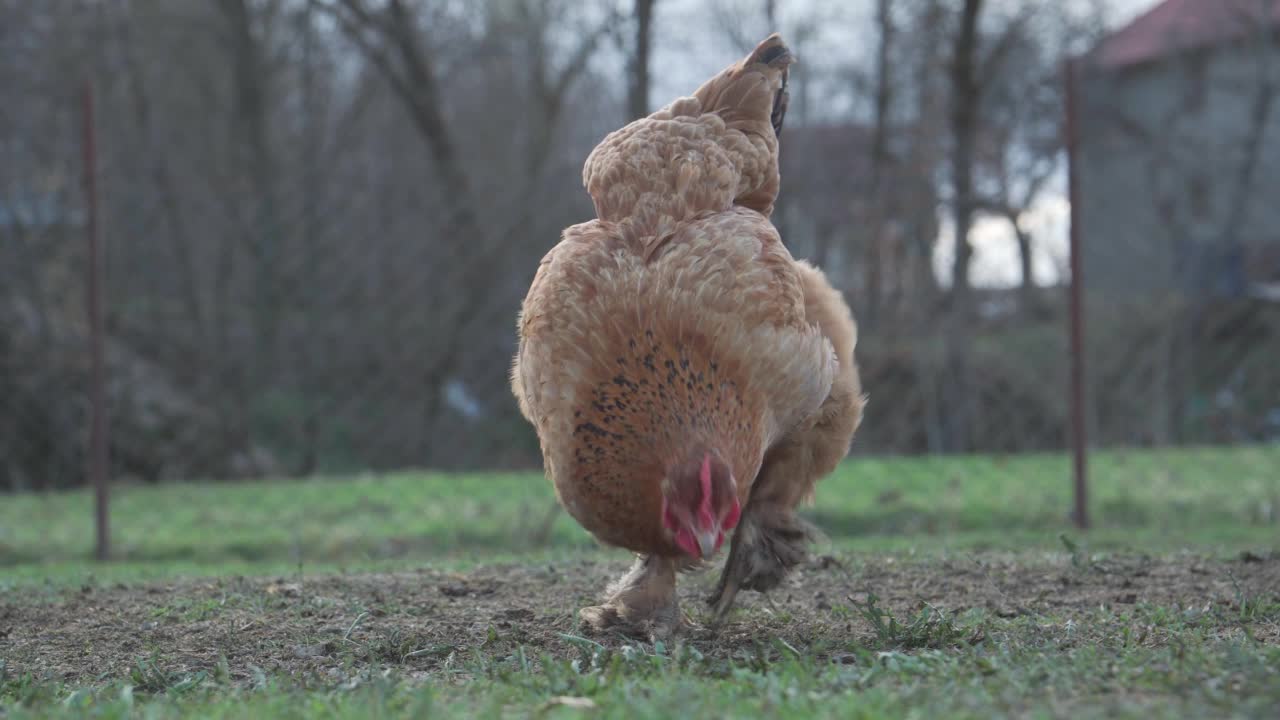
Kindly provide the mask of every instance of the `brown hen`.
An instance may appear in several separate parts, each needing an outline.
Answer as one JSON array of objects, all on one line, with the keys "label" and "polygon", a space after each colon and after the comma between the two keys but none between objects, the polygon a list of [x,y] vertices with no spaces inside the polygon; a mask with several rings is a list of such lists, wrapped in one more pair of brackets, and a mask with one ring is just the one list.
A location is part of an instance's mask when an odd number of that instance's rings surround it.
[{"label": "brown hen", "polygon": [[723,615],[740,589],[769,590],[804,557],[809,531],[793,511],[845,454],[861,416],[862,398],[853,353],[857,333],[847,305],[816,268],[793,259],[768,220],[778,191],[777,136],[785,112],[787,69],[794,59],[775,34],[688,97],[608,135],[588,157],[583,178],[599,218],[569,228],[542,261],[523,305],[512,385],[524,416],[537,428],[547,472],[566,511],[599,540],[640,554],[636,567],[610,589],[603,605],[582,610],[583,620],[593,628],[664,634],[681,622],[675,592],[676,572],[708,560],[734,528],[731,552],[711,603]]}]

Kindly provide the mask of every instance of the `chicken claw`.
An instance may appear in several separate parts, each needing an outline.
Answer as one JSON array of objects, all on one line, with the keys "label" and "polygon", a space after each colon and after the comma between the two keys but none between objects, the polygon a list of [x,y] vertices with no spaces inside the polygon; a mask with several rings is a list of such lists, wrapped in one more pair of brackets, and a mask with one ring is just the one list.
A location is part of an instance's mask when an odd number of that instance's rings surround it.
[{"label": "chicken claw", "polygon": [[722,620],[732,606],[738,592],[745,589],[766,592],[778,586],[790,570],[808,559],[807,545],[814,538],[815,530],[790,510],[768,505],[749,505],[733,538],[730,552],[717,587],[707,601],[718,620]]},{"label": "chicken claw", "polygon": [[608,599],[601,605],[582,608],[579,612],[580,619],[586,628],[597,633],[614,633],[631,637],[655,640],[670,637],[683,622],[676,594],[676,569],[674,561],[656,556],[640,557],[630,571],[608,588]]}]

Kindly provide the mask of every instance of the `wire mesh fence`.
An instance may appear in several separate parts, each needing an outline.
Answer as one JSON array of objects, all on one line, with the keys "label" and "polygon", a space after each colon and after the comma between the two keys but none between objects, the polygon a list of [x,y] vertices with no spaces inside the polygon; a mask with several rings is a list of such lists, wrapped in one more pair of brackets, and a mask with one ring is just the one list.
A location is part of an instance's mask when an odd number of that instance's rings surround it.
[{"label": "wire mesh fence", "polygon": [[[615,36],[628,10],[612,4],[492,3],[484,13],[444,3],[214,3],[0,3],[3,86],[14,92],[0,118],[0,489],[67,487],[84,482],[89,383],[84,196],[79,187],[77,88],[87,69],[96,88],[105,262],[105,354],[113,478],[149,481],[289,476],[403,468],[536,468],[539,450],[506,387],[517,309],[537,264],[564,227],[593,216],[578,173],[592,145],[629,116],[619,84],[634,48]],[[784,188],[774,219],[793,253],[821,265],[845,293],[861,325],[858,356],[870,402],[854,455],[1064,452],[1071,438],[1069,317],[1063,226],[1037,225],[1065,173],[1061,53],[1068,45],[1028,33],[1009,40],[1011,60],[973,108],[984,122],[968,130],[947,123],[957,91],[937,83],[953,57],[937,49],[953,30],[949,4],[926,3],[896,18],[926,34],[891,51],[905,71],[883,82],[902,97],[885,115],[796,110],[781,141]],[[1265,445],[1280,440],[1280,223],[1267,191],[1280,179],[1275,26],[1136,61],[1105,41],[1081,63],[1077,131],[1089,439],[1096,448]],[[977,263],[1017,247],[1003,281],[981,282],[952,272],[958,255]],[[1148,479],[1215,456],[1169,454],[1149,468]],[[845,70],[818,64],[807,83],[816,96]],[[1258,453],[1244,466],[1274,474],[1274,454]],[[973,161],[957,167],[956,147],[968,137]]]}]

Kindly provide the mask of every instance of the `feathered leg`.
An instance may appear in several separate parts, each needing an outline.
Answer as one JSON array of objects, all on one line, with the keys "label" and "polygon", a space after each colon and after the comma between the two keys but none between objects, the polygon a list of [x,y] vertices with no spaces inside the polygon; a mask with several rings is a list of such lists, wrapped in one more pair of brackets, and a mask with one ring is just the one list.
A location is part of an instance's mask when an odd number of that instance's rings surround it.
[{"label": "feathered leg", "polygon": [[626,635],[650,639],[667,637],[680,625],[681,619],[676,592],[676,560],[651,555],[640,557],[628,573],[611,585],[606,592],[607,598],[603,605],[582,608],[579,615],[585,626],[597,632],[618,632]]},{"label": "feathered leg", "polygon": [[728,611],[740,589],[767,591],[779,585],[788,572],[807,558],[807,547],[815,530],[795,514],[800,504],[811,497],[817,481],[834,470],[846,454],[853,435],[861,420],[864,400],[853,354],[857,331],[850,312],[839,293],[830,286],[821,273],[804,262],[798,264],[805,287],[807,320],[817,323],[836,348],[840,369],[827,400],[807,421],[767,452],[732,541],[729,555],[717,587],[708,601],[719,617]]}]

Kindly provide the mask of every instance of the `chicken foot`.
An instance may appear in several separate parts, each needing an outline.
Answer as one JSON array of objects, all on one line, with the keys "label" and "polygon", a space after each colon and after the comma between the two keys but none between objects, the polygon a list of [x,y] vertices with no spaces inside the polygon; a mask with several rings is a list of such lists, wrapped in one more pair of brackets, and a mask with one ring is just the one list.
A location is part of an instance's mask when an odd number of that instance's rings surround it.
[{"label": "chicken foot", "polygon": [[797,516],[795,510],[812,493],[817,480],[831,472],[847,451],[850,438],[860,420],[862,400],[857,382],[846,377],[833,388],[832,393],[809,422],[769,451],[752,486],[751,495],[732,540],[730,552],[717,587],[708,600],[718,618],[730,609],[738,592],[745,589],[765,592],[778,586],[790,571],[808,559],[808,545],[819,535],[815,528]]},{"label": "chicken foot", "polygon": [[609,586],[606,601],[601,605],[582,608],[578,614],[584,625],[596,632],[615,632],[634,637],[653,639],[669,637],[682,622],[676,591],[676,560],[650,555],[639,557],[627,574]]},{"label": "chicken foot", "polygon": [[815,529],[797,516],[791,509],[775,505],[754,504],[748,507],[734,536],[730,552],[716,589],[707,600],[717,618],[723,617],[731,607],[739,591],[744,589],[765,592],[778,586],[791,569],[808,559],[807,545],[815,536]]},{"label": "chicken foot", "polygon": [[768,591],[778,586],[790,570],[807,559],[807,545],[814,536],[815,530],[796,515],[794,509],[811,489],[816,478],[811,472],[809,460],[811,454],[802,442],[785,441],[768,453],[752,487],[752,493],[731,542],[730,551],[716,588],[708,600],[717,618],[725,616],[740,590]]}]

